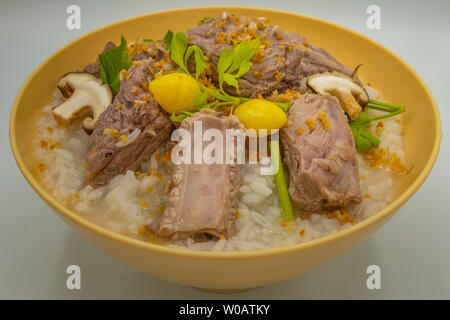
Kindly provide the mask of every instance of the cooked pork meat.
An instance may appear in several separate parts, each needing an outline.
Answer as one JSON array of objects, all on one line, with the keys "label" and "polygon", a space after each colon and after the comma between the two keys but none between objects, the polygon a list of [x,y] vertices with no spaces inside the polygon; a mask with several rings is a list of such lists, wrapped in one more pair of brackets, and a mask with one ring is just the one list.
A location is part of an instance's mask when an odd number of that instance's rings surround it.
[{"label": "cooked pork meat", "polygon": [[[203,160],[202,164],[182,164],[175,165],[169,197],[160,225],[159,234],[164,237],[168,237],[174,240],[181,239],[191,236],[202,238],[206,235],[215,237],[228,236],[233,221],[237,203],[239,190],[240,168],[239,164],[206,164]],[[194,121],[201,121],[202,131],[213,128],[220,130],[225,140],[226,134],[226,129],[243,129],[243,127],[235,116],[229,117],[209,109],[204,109],[189,118],[183,120],[180,127],[190,132],[192,138],[194,134]],[[192,150],[191,154],[193,158],[194,148],[193,143],[191,143]],[[234,150],[233,158],[235,158],[237,150]],[[225,158],[225,141],[224,143],[224,160]],[[208,144],[203,143],[205,149]]]},{"label": "cooked pork meat", "polygon": [[[158,146],[168,138],[172,130],[172,125],[166,112],[162,110],[143,85],[152,80],[153,76],[149,68],[154,67],[154,59],[143,60],[129,70],[128,79],[121,82],[120,91],[114,99],[113,103],[102,113],[96,122],[91,137],[93,144],[87,155],[87,164],[85,175],[88,182],[93,186],[103,185],[110,181],[113,177],[129,170],[135,170],[143,160],[147,159]],[[125,142],[121,142],[121,135],[127,137]]]},{"label": "cooked pork meat", "polygon": [[[245,17],[237,17],[233,18],[229,16],[225,20],[221,18],[213,18],[198,26],[188,30],[189,43],[199,46],[209,58],[212,65],[213,79],[217,83],[216,65],[220,54],[223,49],[230,46],[236,41],[251,39],[260,36],[262,45],[258,53],[252,58],[253,65],[248,73],[238,79],[240,91],[239,96],[252,97],[261,94],[265,96],[269,94],[274,90],[284,90],[290,88],[300,87],[302,77],[317,73],[328,71],[338,71],[348,76],[352,75],[352,70],[341,64],[323,49],[308,43],[306,39],[297,33],[283,32],[275,26],[266,25],[264,21],[258,20],[249,20]],[[237,94],[234,88],[225,86],[225,90],[232,94]]]},{"label": "cooked pork meat", "polygon": [[[139,61],[149,59],[150,57],[155,59],[157,61],[161,60],[165,54],[165,49],[161,43],[155,41],[146,45],[148,46],[147,50],[139,52],[131,56],[131,61]],[[86,66],[81,72],[89,73],[99,78],[100,78],[100,62],[98,57],[95,62]],[[102,51],[103,52],[113,49],[116,45],[112,42],[108,42]]]},{"label": "cooked pork meat", "polygon": [[338,99],[330,95],[305,94],[295,101],[288,111],[288,117],[289,125],[281,130],[281,140],[283,144],[285,157],[290,173],[289,191],[292,202],[305,211],[314,211],[329,210],[346,206],[354,202],[359,203],[361,199],[359,188],[359,182],[358,163],[355,145],[348,121],[339,103]]},{"label": "cooked pork meat", "polygon": [[151,42],[147,42],[143,48],[138,46],[136,47],[136,43],[130,45],[131,56],[131,60],[136,61],[144,60],[150,58],[154,58],[157,62],[165,58],[167,52],[165,48],[165,44],[161,41],[153,41]]}]

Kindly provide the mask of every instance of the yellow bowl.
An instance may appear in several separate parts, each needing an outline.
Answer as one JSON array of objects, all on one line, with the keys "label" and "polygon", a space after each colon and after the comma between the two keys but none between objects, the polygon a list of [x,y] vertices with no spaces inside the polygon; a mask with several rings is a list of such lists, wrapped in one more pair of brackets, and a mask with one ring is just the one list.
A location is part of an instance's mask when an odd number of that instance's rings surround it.
[{"label": "yellow bowl", "polygon": [[[173,10],[148,14],[124,20],[91,32],[61,48],[42,63],[28,78],[17,95],[10,117],[10,140],[14,156],[21,171],[34,190],[70,225],[85,238],[112,256],[149,274],[190,286],[222,290],[251,288],[281,281],[312,270],[342,255],[364,240],[387,221],[399,207],[407,201],[422,184],[432,168],[438,153],[441,136],[440,120],[437,106],[428,88],[416,73],[402,60],[392,52],[366,37],[347,29],[322,20],[297,14],[273,10],[241,7],[203,7]],[[407,156],[415,164],[409,173],[401,177],[396,199],[385,208],[369,218],[347,229],[319,239],[304,243],[273,249],[245,252],[201,252],[176,249],[135,240],[103,228],[84,219],[68,208],[57,202],[39,178],[33,175],[32,141],[41,108],[50,102],[58,80],[63,74],[81,67],[94,60],[106,42],[112,40],[118,42],[122,33],[130,40],[140,37],[157,39],[162,38],[167,30],[184,30],[196,25],[201,17],[221,15],[224,10],[239,15],[268,18],[282,29],[288,31],[295,31],[307,37],[312,43],[325,48],[347,66],[365,65],[360,71],[361,78],[379,90],[387,101],[407,106],[404,131]]]}]

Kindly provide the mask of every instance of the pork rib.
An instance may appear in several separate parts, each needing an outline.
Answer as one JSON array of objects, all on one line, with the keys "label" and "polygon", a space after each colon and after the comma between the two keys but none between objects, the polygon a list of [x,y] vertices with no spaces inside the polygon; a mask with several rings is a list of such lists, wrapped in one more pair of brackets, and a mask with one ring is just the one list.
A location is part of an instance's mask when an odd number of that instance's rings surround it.
[{"label": "pork rib", "polygon": [[[188,164],[182,163],[175,166],[172,179],[172,183],[166,208],[161,220],[159,231],[160,236],[170,238],[174,240],[182,239],[191,236],[198,238],[207,235],[218,238],[222,235],[228,236],[233,221],[238,199],[240,172],[240,165],[235,162],[237,147],[231,154],[234,164],[218,163],[208,164],[204,162],[200,164]],[[180,128],[187,130],[193,138],[194,121],[201,121],[202,130],[213,129],[220,130],[225,141],[226,129],[235,129],[243,131],[243,127],[235,116],[229,117],[209,109],[203,109],[189,118],[182,121]],[[195,145],[191,142],[192,156]],[[224,158],[227,152],[223,151]],[[204,148],[206,142],[202,142]]]}]

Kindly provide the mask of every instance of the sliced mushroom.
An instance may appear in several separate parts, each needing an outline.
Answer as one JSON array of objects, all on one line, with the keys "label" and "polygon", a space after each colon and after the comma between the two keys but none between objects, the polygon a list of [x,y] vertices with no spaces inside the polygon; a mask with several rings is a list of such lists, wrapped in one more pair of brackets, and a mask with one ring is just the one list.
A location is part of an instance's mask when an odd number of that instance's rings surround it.
[{"label": "sliced mushroom", "polygon": [[324,73],[316,74],[308,77],[308,86],[312,88],[317,93],[323,94],[328,93],[338,98],[342,107],[352,120],[355,120],[359,115],[363,108],[369,102],[369,98],[363,87],[362,87],[351,78],[340,73],[336,72],[326,72]]},{"label": "sliced mushroom", "polygon": [[67,100],[53,109],[52,112],[55,118],[62,124],[69,125],[78,119],[84,118],[82,125],[87,132],[91,132],[95,123],[102,112],[112,103],[113,97],[113,93],[108,85],[102,85],[102,81],[98,78],[88,73],[75,73],[69,73],[62,77],[57,86],[61,93]]}]

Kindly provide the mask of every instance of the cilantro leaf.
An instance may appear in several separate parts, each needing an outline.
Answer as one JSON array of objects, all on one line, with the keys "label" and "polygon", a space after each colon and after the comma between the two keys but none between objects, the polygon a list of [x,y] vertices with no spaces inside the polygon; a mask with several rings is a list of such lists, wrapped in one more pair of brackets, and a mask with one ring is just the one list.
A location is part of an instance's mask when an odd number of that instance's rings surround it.
[{"label": "cilantro leaf", "polygon": [[231,48],[224,49],[219,56],[217,67],[219,79],[219,86],[222,92],[226,95],[223,89],[223,84],[224,82],[229,85],[235,87],[239,92],[239,87],[237,79],[249,71],[253,64],[250,60],[256,53],[258,51],[261,42],[259,37],[249,41],[244,41]]},{"label": "cilantro leaf", "polygon": [[223,49],[219,56],[219,59],[217,65],[217,70],[219,74],[219,76],[224,74],[226,71],[231,65],[233,61],[234,55],[234,49],[232,48],[226,48],[224,49]]},{"label": "cilantro leaf", "polygon": [[238,44],[234,47],[234,51],[233,62],[231,66],[228,71],[229,73],[233,73],[237,70],[244,64],[250,63],[250,67],[252,65],[250,59],[255,55],[259,48],[261,43],[260,39],[259,37],[255,39],[250,41],[244,41]]},{"label": "cilantro leaf", "polygon": [[176,63],[180,67],[180,71],[190,75],[187,65],[189,57],[194,53],[194,57],[196,66],[196,79],[197,81],[206,66],[205,58],[201,48],[195,45],[188,46],[188,42],[186,34],[183,32],[178,32],[172,37],[170,48],[172,61]]},{"label": "cilantro leaf", "polygon": [[127,49],[127,43],[125,39],[122,34],[121,39],[121,45],[111,49],[100,54],[99,53],[100,69],[100,76],[103,84],[109,84],[115,95],[120,91],[120,71],[124,69],[127,70],[132,66],[132,62]]},{"label": "cilantro leaf", "polygon": [[232,75],[228,73],[224,73],[222,77],[223,82],[227,83],[230,86],[232,86],[236,88],[236,90],[239,90],[239,87],[237,79]]},{"label": "cilantro leaf", "polygon": [[180,67],[182,71],[188,74],[189,74],[189,71],[188,71],[184,61],[184,57],[187,47],[188,42],[186,34],[183,32],[177,32],[173,38],[172,39],[170,47],[171,55],[171,59]]},{"label": "cilantro leaf", "polygon": [[194,55],[196,67],[196,79],[198,80],[199,77],[203,71],[206,65],[204,56],[202,51],[201,48],[195,45],[193,45],[188,47],[185,56],[184,61],[184,65],[187,66],[187,62],[193,51]]},{"label": "cilantro leaf", "polygon": [[253,64],[249,61],[245,61],[247,62],[243,62],[239,67],[238,71],[234,76],[235,78],[239,78],[240,77],[249,71],[252,65]]},{"label": "cilantro leaf", "polygon": [[173,37],[173,32],[170,30],[168,30],[168,31],[165,36],[164,35],[163,42],[164,42],[166,46],[166,50],[169,50],[171,47],[171,45]]}]

